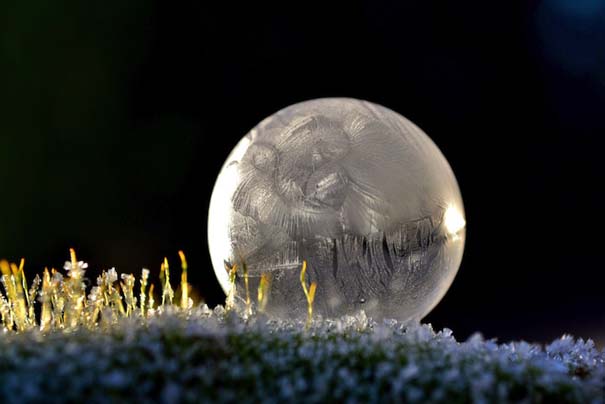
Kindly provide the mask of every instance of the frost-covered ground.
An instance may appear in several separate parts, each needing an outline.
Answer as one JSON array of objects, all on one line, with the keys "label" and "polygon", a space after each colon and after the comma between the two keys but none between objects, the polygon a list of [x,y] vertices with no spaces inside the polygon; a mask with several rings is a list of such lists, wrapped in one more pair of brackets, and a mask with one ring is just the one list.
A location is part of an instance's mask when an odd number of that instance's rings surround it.
[{"label": "frost-covered ground", "polygon": [[426,325],[407,328],[396,322],[374,323],[362,315],[331,321],[318,319],[306,330],[304,322],[272,320],[262,316],[253,316],[247,320],[233,313],[228,313],[220,306],[213,311],[203,306],[187,311],[171,308],[148,319],[137,317],[125,318],[110,326],[96,330],[52,331],[43,335],[39,330],[0,333],[0,402],[150,402],[322,402],[327,400],[353,402],[588,402],[604,402],[605,353],[596,349],[593,343],[565,336],[545,347],[526,343],[498,344],[476,335],[463,342],[456,341],[449,329],[436,332]]}]

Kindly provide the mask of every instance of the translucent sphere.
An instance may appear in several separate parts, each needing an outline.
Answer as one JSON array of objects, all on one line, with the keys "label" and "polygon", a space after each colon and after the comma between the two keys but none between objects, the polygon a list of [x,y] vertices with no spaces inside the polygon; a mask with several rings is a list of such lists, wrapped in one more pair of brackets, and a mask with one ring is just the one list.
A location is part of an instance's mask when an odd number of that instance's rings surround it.
[{"label": "translucent sphere", "polygon": [[[307,301],[300,282],[300,273],[303,260],[307,261],[307,280],[318,283],[313,310],[328,318],[355,313],[362,309],[374,319],[395,318],[402,321],[419,320],[435,306],[447,291],[460,265],[465,241],[465,223],[462,199],[455,177],[448,163],[438,148],[422,130],[398,113],[370,102],[346,98],[327,98],[303,102],[287,107],[265,119],[241,139],[228,157],[218,177],[211,197],[208,225],[209,248],[215,273],[226,295],[235,284],[235,299],[241,301],[248,296],[254,304],[261,275],[270,280],[265,310],[270,314],[286,317],[300,316],[306,313]],[[245,263],[247,267],[248,294],[241,269],[232,283],[225,266]]]}]

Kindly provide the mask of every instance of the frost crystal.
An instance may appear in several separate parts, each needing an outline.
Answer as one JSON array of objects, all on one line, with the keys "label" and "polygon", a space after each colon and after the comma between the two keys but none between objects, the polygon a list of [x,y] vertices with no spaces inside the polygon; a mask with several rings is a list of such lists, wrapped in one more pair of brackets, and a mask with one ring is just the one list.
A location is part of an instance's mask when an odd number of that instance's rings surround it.
[{"label": "frost crystal", "polygon": [[69,261],[65,261],[64,269],[68,271],[69,276],[73,278],[81,278],[84,273],[86,268],[88,268],[88,264],[86,262],[80,261],[73,263]]}]

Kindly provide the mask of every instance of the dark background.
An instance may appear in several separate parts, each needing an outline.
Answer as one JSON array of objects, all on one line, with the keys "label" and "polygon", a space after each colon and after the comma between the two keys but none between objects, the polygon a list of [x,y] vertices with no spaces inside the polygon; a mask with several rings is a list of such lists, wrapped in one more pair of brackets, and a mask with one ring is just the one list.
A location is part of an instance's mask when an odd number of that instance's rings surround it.
[{"label": "dark background", "polygon": [[143,265],[157,273],[164,254],[176,264],[178,248],[188,253],[193,287],[213,306],[224,299],[210,265],[206,239],[207,208],[212,187],[222,163],[239,138],[263,118],[292,103],[324,96],[345,96],[366,99],[392,108],[422,127],[444,152],[457,176],[467,209],[468,235],[463,265],[447,296],[426,319],[437,327],[451,327],[460,339],[477,330],[492,338],[543,341],[566,332],[605,341],[605,297],[603,293],[604,170],[601,137],[605,132],[605,3],[599,0],[437,2],[422,0],[346,2],[282,2],[279,6],[248,2],[247,6],[229,2],[107,1],[9,1],[0,5],[0,256],[15,260],[26,256],[30,275],[46,266],[61,267],[71,245],[91,264],[90,275],[114,265],[122,272],[139,272]]}]

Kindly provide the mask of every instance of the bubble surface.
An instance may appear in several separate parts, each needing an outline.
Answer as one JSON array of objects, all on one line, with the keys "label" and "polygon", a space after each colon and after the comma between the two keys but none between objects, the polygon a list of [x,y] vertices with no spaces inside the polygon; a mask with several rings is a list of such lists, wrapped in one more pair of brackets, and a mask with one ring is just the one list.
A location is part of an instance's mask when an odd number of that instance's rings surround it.
[{"label": "bubble surface", "polygon": [[[308,101],[292,105],[268,117],[243,137],[228,157],[218,176],[211,198],[208,225],[208,240],[214,270],[225,294],[232,288],[225,265],[247,264],[250,294],[254,299],[261,275],[267,273],[271,281],[266,309],[271,314],[287,317],[305,315],[307,302],[300,284],[300,271],[303,260],[307,260],[309,281],[318,283],[313,311],[327,317],[336,317],[363,309],[372,318],[395,318],[402,321],[419,320],[435,306],[448,289],[460,265],[465,241],[465,216],[460,192],[451,168],[438,148],[422,130],[398,113],[373,103],[349,98],[329,98]],[[245,286],[241,270],[236,278],[236,299],[245,299]]]}]

